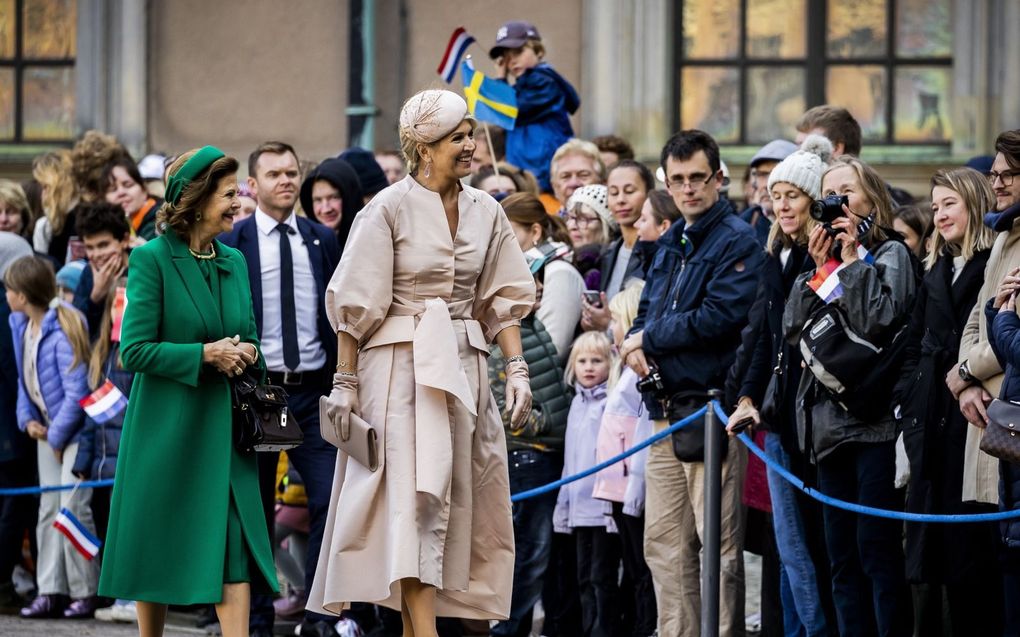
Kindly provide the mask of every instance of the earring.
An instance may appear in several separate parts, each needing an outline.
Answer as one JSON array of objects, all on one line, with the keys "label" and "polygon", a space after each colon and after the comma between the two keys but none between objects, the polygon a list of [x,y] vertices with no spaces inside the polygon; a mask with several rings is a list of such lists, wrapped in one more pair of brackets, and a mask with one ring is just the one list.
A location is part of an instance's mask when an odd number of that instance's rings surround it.
[{"label": "earring", "polygon": [[430,176],[430,172],[431,162],[427,162],[424,171],[424,176],[427,180]]},{"label": "earring", "polygon": [[202,218],[202,214],[201,212],[197,212],[195,216],[196,221],[200,221]]}]

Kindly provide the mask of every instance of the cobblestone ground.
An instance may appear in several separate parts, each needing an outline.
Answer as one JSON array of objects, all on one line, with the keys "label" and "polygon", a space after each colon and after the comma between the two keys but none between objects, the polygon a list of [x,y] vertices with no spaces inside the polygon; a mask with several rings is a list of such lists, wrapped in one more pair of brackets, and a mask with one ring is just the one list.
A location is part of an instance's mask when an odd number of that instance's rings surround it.
[{"label": "cobblestone ground", "polygon": [[[95,620],[81,621],[59,620],[23,620],[16,617],[0,615],[0,637],[134,637],[138,635],[136,624],[100,622]],[[759,613],[760,587],[760,557],[745,552],[747,615],[751,616]],[[171,612],[168,617],[167,627],[165,633],[165,637],[176,637],[208,634],[205,630],[194,628],[195,615]],[[294,623],[284,623],[277,621],[276,635],[293,635]],[[541,609],[537,610],[535,636],[542,619]]]},{"label": "cobblestone ground", "polygon": [[[137,637],[138,631],[136,624],[103,622],[95,620],[78,621],[64,620],[26,620],[10,616],[0,616],[0,637]],[[205,630],[194,628],[195,615],[171,612],[168,617],[167,625],[164,633],[165,637],[176,637],[208,634]],[[286,626],[278,626],[277,628],[290,628],[286,633],[277,632],[281,634],[293,634],[293,624]]]}]

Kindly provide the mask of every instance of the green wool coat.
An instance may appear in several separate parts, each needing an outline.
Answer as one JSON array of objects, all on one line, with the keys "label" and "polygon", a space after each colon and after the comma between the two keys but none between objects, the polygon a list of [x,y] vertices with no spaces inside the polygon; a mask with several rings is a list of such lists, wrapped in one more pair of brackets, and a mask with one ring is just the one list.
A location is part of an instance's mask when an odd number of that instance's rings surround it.
[{"label": "green wool coat", "polygon": [[[241,253],[216,241],[213,273],[220,275],[212,292],[188,246],[171,231],[132,251],[129,264],[128,301],[122,327],[121,354],[124,366],[136,374],[127,410],[119,452],[107,539],[99,586],[100,596],[174,604],[215,603],[221,601],[225,565],[228,507],[232,495],[252,560],[249,574],[254,587],[264,582],[277,591],[274,564],[259,491],[255,456],[241,456],[232,445],[231,396],[227,377],[202,362],[203,344],[237,334],[244,341],[258,345],[246,264]],[[212,293],[219,287],[219,299]]]}]

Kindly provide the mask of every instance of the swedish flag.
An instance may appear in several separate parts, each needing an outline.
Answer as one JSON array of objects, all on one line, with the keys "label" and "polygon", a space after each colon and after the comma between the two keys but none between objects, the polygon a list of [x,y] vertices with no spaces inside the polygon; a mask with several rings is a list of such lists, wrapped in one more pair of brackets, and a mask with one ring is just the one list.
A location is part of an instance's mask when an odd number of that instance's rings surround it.
[{"label": "swedish flag", "polygon": [[464,92],[469,110],[477,120],[494,124],[508,130],[513,130],[518,112],[515,92],[511,86],[505,83],[496,81],[475,70],[470,60],[462,62],[462,77],[464,84]]}]

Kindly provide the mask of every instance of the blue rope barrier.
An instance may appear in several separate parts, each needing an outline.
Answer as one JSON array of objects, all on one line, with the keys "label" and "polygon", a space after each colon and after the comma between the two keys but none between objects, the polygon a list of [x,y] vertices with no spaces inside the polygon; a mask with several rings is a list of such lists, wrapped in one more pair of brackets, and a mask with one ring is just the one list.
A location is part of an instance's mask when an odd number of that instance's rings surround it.
[{"label": "blue rope barrier", "polygon": [[538,496],[557,489],[561,486],[584,478],[600,471],[614,464],[663,439],[707,413],[707,407],[702,407],[697,411],[622,453],[577,474],[563,478],[551,483],[512,495],[511,502],[516,502]]},{"label": "blue rope barrier", "polygon": [[[75,488],[76,484],[67,484],[63,485],[58,485],[38,486],[15,488],[0,488],[0,497],[5,496],[34,495],[47,492],[70,490]],[[94,488],[111,487],[114,483],[114,479],[105,479],[96,481],[82,482],[76,486],[79,488]]]},{"label": "blue rope barrier", "polygon": [[[796,488],[821,503],[852,512],[882,518],[912,522],[935,523],[966,523],[999,521],[1020,518],[1020,510],[1012,510],[981,514],[935,514],[913,513],[883,509],[852,503],[829,496],[805,485],[803,481],[766,454],[764,450],[760,449],[746,433],[740,433],[737,437],[747,448],[765,463],[768,469],[775,472]],[[713,406],[721,422],[726,423],[729,419],[718,402],[713,401]]]}]

